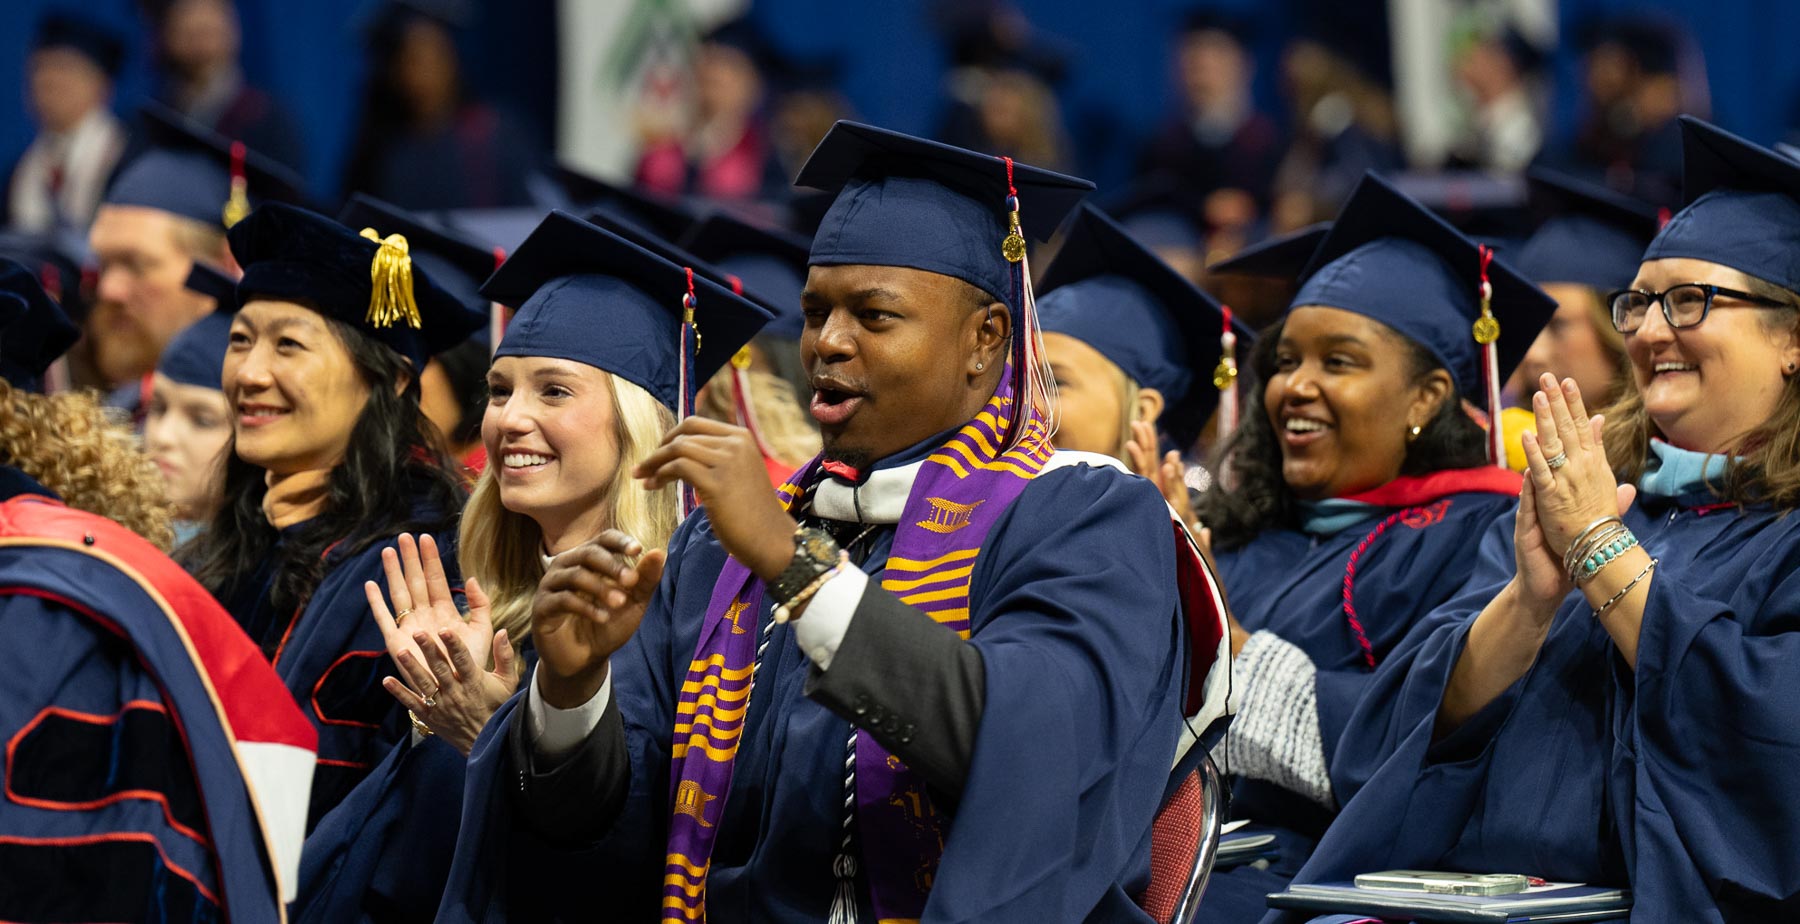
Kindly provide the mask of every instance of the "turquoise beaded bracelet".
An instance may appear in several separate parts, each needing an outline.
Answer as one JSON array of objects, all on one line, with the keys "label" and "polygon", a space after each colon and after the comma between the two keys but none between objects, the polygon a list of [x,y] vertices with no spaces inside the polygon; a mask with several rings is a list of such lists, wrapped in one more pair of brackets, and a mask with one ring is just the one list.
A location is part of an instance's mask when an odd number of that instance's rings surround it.
[{"label": "turquoise beaded bracelet", "polygon": [[1616,538],[1597,549],[1581,561],[1576,576],[1577,583],[1585,583],[1593,578],[1606,566],[1630,549],[1639,544],[1635,536],[1627,530],[1623,535]]}]

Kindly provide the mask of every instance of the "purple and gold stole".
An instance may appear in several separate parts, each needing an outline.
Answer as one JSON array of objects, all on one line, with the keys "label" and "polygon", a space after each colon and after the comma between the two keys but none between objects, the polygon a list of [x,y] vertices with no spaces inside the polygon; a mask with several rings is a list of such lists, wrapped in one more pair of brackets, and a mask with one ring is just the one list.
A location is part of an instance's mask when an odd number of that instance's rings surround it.
[{"label": "purple and gold stole", "polygon": [[[1028,410],[1026,420],[1014,421],[1013,370],[1009,367],[988,406],[926,459],[905,502],[881,586],[966,639],[970,630],[969,588],[975,561],[991,528],[1053,453],[1044,423]],[[766,585],[735,559],[728,559],[714,588],[692,663],[679,690],[672,744],[672,804],[663,887],[662,920],[685,922],[704,920],[706,879],[759,660],[757,624]],[[927,795],[924,780],[867,735],[858,735],[854,755],[856,814],[862,863],[880,921],[916,919],[925,905],[943,848],[947,827]],[[816,458],[778,490],[784,505],[791,508],[821,474]],[[1008,450],[1006,435],[1021,426],[1018,442]]]}]

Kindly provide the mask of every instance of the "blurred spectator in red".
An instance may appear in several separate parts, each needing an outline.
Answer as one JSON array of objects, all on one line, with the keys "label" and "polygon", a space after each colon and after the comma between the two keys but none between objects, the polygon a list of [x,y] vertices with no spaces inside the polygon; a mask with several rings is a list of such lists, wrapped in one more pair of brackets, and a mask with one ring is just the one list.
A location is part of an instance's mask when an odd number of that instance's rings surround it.
[{"label": "blurred spectator in red", "polygon": [[1473,37],[1463,45],[1455,59],[1454,74],[1471,107],[1465,135],[1452,154],[1453,165],[1515,174],[1527,167],[1540,152],[1544,139],[1544,120],[1542,100],[1535,81],[1544,60],[1543,51],[1514,28],[1508,27]]},{"label": "blurred spectator in red", "polygon": [[124,57],[123,41],[100,26],[68,12],[51,12],[40,21],[27,61],[26,86],[29,109],[38,121],[39,133],[12,169],[6,209],[9,226],[37,233],[65,227],[84,231],[92,219],[110,177],[126,151],[128,138],[121,122],[110,110],[114,82]]},{"label": "blurred spectator in red", "polygon": [[159,97],[167,106],[229,138],[243,141],[247,146],[298,172],[305,169],[305,152],[301,129],[290,113],[268,93],[247,84],[239,62],[241,47],[240,21],[233,0],[155,0],[148,4],[157,39],[157,61],[165,73]]},{"label": "blurred spectator in red", "polygon": [[346,190],[364,192],[408,209],[431,210],[529,205],[527,181],[538,163],[525,134],[494,108],[472,98],[464,82],[453,30],[462,23],[456,7],[443,0],[427,5],[425,0],[392,0],[377,16],[368,31],[369,73],[358,135],[346,173]]},{"label": "blurred spectator in red", "polygon": [[695,60],[691,110],[646,138],[634,178],[640,189],[669,197],[696,196],[717,201],[735,201],[784,197],[790,177],[780,176],[764,113],[767,96],[765,71],[773,53],[767,40],[749,20],[741,17],[717,27],[702,38]]},{"label": "blurred spectator in red", "polygon": [[1245,228],[1268,208],[1276,168],[1283,152],[1283,140],[1273,118],[1256,110],[1251,91],[1256,64],[1250,50],[1251,37],[1247,22],[1211,10],[1189,14],[1175,40],[1176,110],[1167,118],[1138,160],[1139,173],[1163,173],[1203,200],[1208,222],[1215,228]]}]

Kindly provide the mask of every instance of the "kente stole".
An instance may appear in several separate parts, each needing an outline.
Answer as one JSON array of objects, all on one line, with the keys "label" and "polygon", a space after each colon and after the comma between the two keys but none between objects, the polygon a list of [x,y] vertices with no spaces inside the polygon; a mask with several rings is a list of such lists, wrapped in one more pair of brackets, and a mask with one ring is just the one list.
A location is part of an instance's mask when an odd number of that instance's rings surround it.
[{"label": "kente stole", "polygon": [[[704,920],[706,879],[759,660],[758,621],[766,585],[735,559],[728,559],[714,588],[692,662],[679,691],[672,742],[671,811],[663,885],[662,920],[683,922]],[[1043,422],[1029,414],[1015,448],[1005,449],[1014,402],[1010,367],[986,408],[925,460],[904,505],[881,586],[967,640],[970,632],[969,590],[974,564],[990,529],[1054,453]],[[931,804],[923,779],[864,732],[855,741],[856,819],[862,866],[880,921],[917,919],[925,904],[943,850],[946,822]],[[816,458],[778,490],[784,506],[791,509],[821,475]],[[753,624],[739,625],[746,613]]]}]

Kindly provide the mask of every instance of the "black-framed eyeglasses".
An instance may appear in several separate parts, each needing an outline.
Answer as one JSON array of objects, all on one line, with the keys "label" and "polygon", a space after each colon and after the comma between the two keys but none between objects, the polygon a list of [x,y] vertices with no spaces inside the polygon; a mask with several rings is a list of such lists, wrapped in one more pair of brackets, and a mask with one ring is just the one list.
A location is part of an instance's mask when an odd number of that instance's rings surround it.
[{"label": "black-framed eyeglasses", "polygon": [[1671,328],[1680,329],[1699,325],[1711,311],[1716,295],[1737,299],[1759,307],[1783,307],[1783,303],[1741,291],[1704,283],[1688,283],[1673,286],[1659,293],[1630,289],[1617,291],[1608,296],[1611,319],[1616,330],[1624,334],[1634,333],[1641,327],[1652,304],[1660,304],[1665,320]]}]

